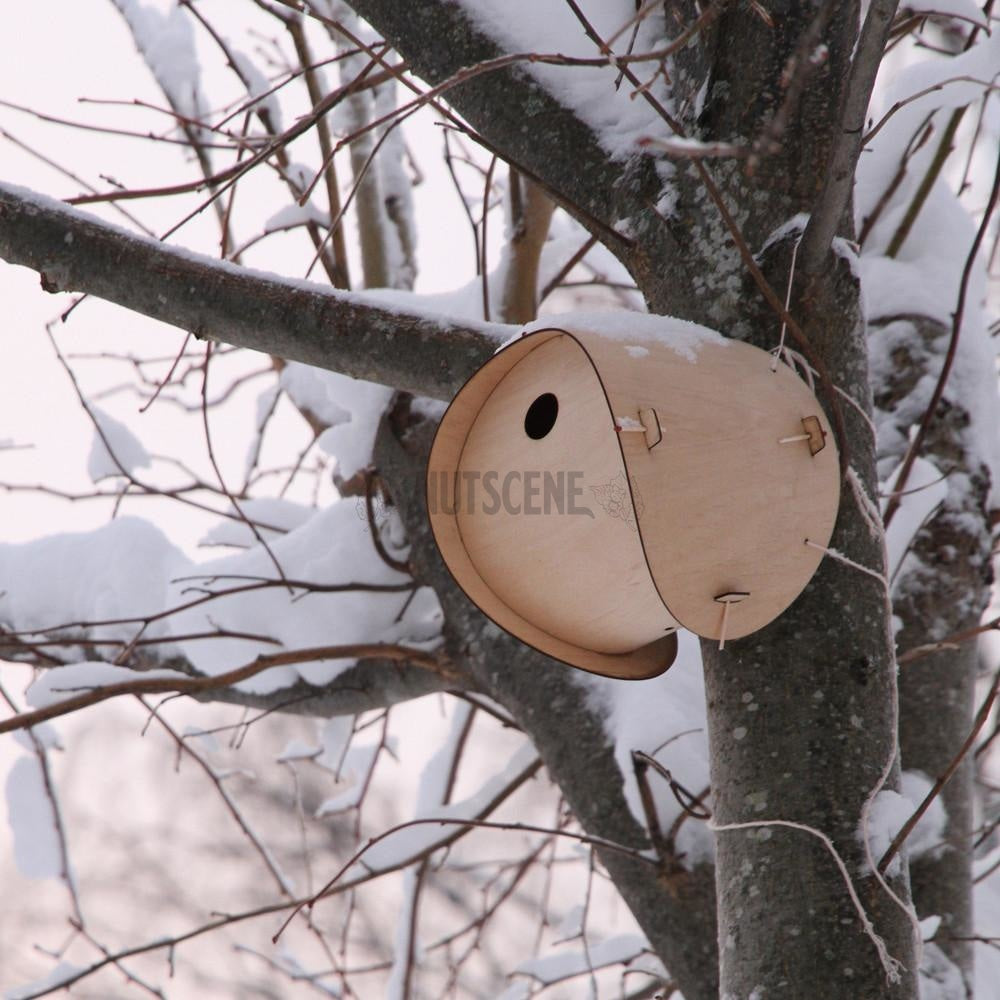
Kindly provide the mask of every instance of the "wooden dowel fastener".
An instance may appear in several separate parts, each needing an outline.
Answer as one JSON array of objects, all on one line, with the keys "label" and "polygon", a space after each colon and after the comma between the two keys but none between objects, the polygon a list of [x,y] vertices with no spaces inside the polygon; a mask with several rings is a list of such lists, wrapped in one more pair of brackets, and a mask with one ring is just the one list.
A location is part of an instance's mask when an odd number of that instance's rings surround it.
[{"label": "wooden dowel fastener", "polygon": [[731,605],[740,603],[750,596],[749,592],[736,592],[734,591],[721,594],[714,597],[715,602],[723,604],[722,621],[720,630],[719,649],[723,650],[725,647],[726,633],[727,629],[729,610]]},{"label": "wooden dowel fastener", "polygon": [[782,445],[800,441],[808,441],[810,454],[814,456],[826,446],[826,433],[822,428],[818,416],[809,416],[801,419],[804,433],[789,436],[779,439],[778,443]]},{"label": "wooden dowel fastener", "polygon": [[641,408],[638,412],[638,418],[620,417],[615,418],[614,430],[618,433],[644,433],[648,450],[650,450],[660,443],[662,439],[662,432],[656,411],[652,408]]}]

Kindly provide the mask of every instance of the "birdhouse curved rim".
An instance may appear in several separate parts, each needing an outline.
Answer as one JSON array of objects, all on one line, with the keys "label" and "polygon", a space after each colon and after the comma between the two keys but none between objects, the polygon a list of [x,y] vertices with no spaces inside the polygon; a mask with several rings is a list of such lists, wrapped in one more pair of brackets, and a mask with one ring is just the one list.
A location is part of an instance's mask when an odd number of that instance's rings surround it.
[{"label": "birdhouse curved rim", "polygon": [[[631,651],[620,653],[601,653],[564,640],[529,621],[513,609],[490,588],[468,556],[458,531],[455,514],[437,510],[431,494],[430,476],[425,479],[425,498],[433,535],[450,576],[480,612],[497,625],[537,651],[567,664],[590,672],[627,680],[649,679],[666,671],[677,657],[676,629]],[[470,376],[451,400],[437,428],[428,458],[428,472],[432,471],[435,455],[446,436],[451,423],[462,418],[456,409],[469,401],[463,397],[478,379],[489,384],[479,403],[480,408],[512,368],[538,347],[557,336],[568,336],[583,353],[591,367],[601,388],[612,428],[616,425],[614,411],[600,372],[585,344],[572,331],[553,326],[529,330],[500,347],[490,360]],[[667,612],[674,620],[656,584],[639,529],[640,546],[648,579]],[[615,434],[615,443],[624,470],[631,508],[635,513],[635,499],[620,438]],[[491,598],[489,607],[471,591],[482,588]],[[506,354],[511,362],[509,366],[497,368],[494,362]],[[455,470],[464,445],[464,438],[456,453]],[[454,529],[455,538],[444,537],[448,527]],[[470,571],[469,579],[463,579],[466,568]],[[531,348],[523,349],[528,342],[533,342]]]}]

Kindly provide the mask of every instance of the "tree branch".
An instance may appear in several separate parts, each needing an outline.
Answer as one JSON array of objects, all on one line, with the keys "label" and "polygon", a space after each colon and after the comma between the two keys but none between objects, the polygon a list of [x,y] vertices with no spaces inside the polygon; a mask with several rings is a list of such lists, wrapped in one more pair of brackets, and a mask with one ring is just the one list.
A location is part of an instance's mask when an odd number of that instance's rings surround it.
[{"label": "tree branch", "polygon": [[[435,588],[445,614],[445,648],[479,689],[503,706],[532,741],[587,834],[641,850],[649,845],[647,833],[634,819],[624,796],[624,779],[607,736],[604,717],[577,671],[551,660],[495,627],[457,587],[444,565],[431,536],[422,484],[434,424],[407,410],[404,399],[382,420],[374,456],[380,473],[392,486],[411,544],[411,558],[417,578]],[[685,995],[694,1000],[706,1000],[719,994],[713,958],[716,939],[713,868],[704,864],[651,876],[648,866],[620,853],[599,851],[601,859],[653,946],[675,976],[685,982]]]},{"label": "tree branch", "polygon": [[872,90],[899,0],[872,0],[856,48],[849,75],[839,129],[834,138],[823,188],[812,210],[799,251],[800,266],[805,274],[815,274],[825,266],[833,239],[848,207],[855,180],[855,169],[861,150],[866,115]]},{"label": "tree branch", "polygon": [[342,292],[246,269],[132,234],[54,200],[22,188],[0,183],[0,258],[39,271],[45,291],[83,291],[192,333],[198,337],[249,348],[439,399],[448,400],[514,330],[499,324],[457,322],[429,313],[383,305],[377,296]]},{"label": "tree branch", "polygon": [[127,681],[88,688],[82,692],[29,712],[25,712],[0,721],[0,733],[24,729],[115,697],[128,694],[184,694],[194,696],[219,690],[241,682],[273,667],[320,660],[369,657],[402,661],[448,678],[451,683],[459,678],[442,659],[418,649],[388,644],[373,643],[317,647],[260,656],[243,666],[215,675],[189,677],[141,677]]},{"label": "tree branch", "polygon": [[[430,694],[467,690],[467,681],[400,662],[378,658],[362,659],[324,685],[318,686],[302,680],[272,692],[259,693],[231,686],[195,696],[196,700],[238,705],[256,709],[266,713],[273,711],[322,719],[354,715],[373,710],[386,708]],[[182,668],[173,663],[164,663],[165,667]]]},{"label": "tree branch", "polygon": [[[447,101],[476,129],[476,140],[534,182],[612,250],[634,272],[648,269],[653,258],[657,267],[670,273],[674,290],[671,313],[699,321],[697,301],[698,267],[691,260],[688,232],[678,219],[662,219],[650,210],[662,196],[665,182],[657,170],[657,158],[637,147],[633,155],[616,159],[601,145],[597,133],[516,63],[471,76],[447,91]],[[350,5],[386,38],[421,78],[436,86],[468,68],[510,55],[476,26],[460,4],[433,0],[411,5],[394,0],[351,0]],[[614,74],[609,67],[608,93],[614,92]],[[677,176],[673,181],[687,187],[687,182]]]}]

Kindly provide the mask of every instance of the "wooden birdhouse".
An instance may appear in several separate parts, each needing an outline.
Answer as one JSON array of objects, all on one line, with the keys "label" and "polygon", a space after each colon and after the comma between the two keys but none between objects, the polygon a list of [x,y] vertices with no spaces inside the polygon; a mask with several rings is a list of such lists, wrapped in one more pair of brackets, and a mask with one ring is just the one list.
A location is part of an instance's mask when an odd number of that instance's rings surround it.
[{"label": "wooden birdhouse", "polygon": [[689,324],[690,334],[673,347],[668,340],[623,340],[576,330],[544,329],[525,335],[502,349],[465,384],[443,417],[428,460],[427,501],[433,533],[450,572],[472,601],[501,627],[546,654],[589,671],[620,678],[644,678],[660,673],[674,660],[678,626],[724,643],[763,628],[790,604],[813,576],[832,531],[839,501],[839,462],[827,419],[813,393],[793,371],[766,352]]}]

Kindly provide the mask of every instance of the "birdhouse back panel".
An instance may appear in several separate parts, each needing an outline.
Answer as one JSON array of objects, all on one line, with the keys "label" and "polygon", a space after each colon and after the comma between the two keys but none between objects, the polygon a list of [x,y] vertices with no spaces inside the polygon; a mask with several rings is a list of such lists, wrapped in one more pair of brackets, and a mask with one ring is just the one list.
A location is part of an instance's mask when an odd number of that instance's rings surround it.
[{"label": "birdhouse back panel", "polygon": [[602,338],[585,339],[618,420],[653,411],[657,444],[650,448],[646,434],[621,434],[626,466],[634,483],[641,538],[656,586],[671,614],[686,628],[702,636],[739,638],[763,627],[788,607],[814,574],[823,554],[806,540],[825,547],[832,532],[839,503],[839,460],[827,419],[811,390],[789,367],[766,352],[734,340],[709,340],[683,353],[661,343],[646,344],[648,353],[638,365],[622,344]]}]

